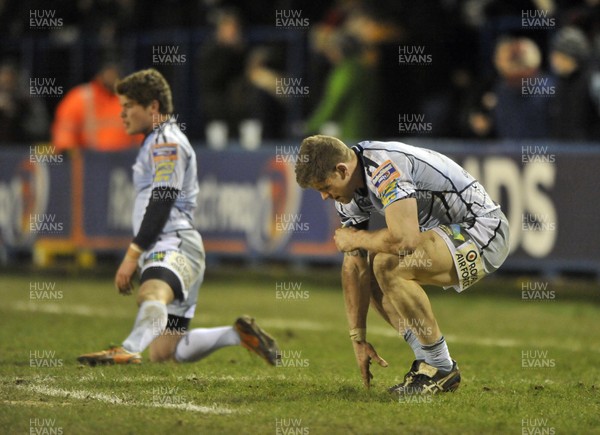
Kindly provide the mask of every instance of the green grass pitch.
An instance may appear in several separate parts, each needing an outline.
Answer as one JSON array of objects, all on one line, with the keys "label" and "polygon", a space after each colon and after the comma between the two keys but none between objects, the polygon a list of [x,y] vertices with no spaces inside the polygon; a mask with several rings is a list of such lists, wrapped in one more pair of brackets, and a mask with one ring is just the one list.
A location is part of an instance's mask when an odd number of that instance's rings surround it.
[{"label": "green grass pitch", "polygon": [[595,285],[575,282],[553,282],[530,285],[526,288],[542,290],[533,301],[523,294],[523,279],[487,279],[462,294],[435,288],[428,289],[436,316],[462,372],[462,384],[456,393],[400,400],[388,394],[385,389],[399,381],[413,360],[408,347],[373,311],[369,316],[368,339],[389,363],[389,368],[371,367],[375,377],[370,390],[363,389],[348,337],[342,298],[336,271],[289,275],[284,269],[262,274],[238,269],[207,275],[192,327],[230,325],[239,314],[249,314],[278,339],[283,354],[282,367],[271,367],[241,347],[224,348],[196,364],[151,364],[146,361],[140,366],[80,367],[75,358],[80,353],[99,350],[111,342],[119,343],[131,329],[136,311],[134,298],[117,295],[110,278],[45,275],[6,275],[0,278],[2,301],[0,305],[0,433],[95,434],[401,434],[600,434],[600,306]]}]

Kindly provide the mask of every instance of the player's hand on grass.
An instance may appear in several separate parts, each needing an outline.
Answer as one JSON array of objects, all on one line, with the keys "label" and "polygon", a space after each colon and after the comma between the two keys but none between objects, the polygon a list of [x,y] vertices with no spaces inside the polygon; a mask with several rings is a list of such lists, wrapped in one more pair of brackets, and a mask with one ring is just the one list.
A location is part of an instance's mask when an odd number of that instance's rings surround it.
[{"label": "player's hand on grass", "polygon": [[352,227],[348,227],[346,228],[340,228],[335,231],[334,237],[334,241],[338,250],[341,252],[350,252],[358,248],[354,245],[356,229]]},{"label": "player's hand on grass", "polygon": [[370,382],[373,377],[370,368],[371,360],[375,360],[381,367],[387,367],[388,363],[384,359],[379,356],[371,344],[365,341],[360,342],[352,341],[357,362],[361,371],[364,386],[369,389],[370,385]]},{"label": "player's hand on grass", "polygon": [[120,293],[124,295],[129,295],[132,293],[133,287],[131,280],[137,268],[137,261],[133,259],[126,256],[123,260],[116,274],[115,279],[115,284]]}]

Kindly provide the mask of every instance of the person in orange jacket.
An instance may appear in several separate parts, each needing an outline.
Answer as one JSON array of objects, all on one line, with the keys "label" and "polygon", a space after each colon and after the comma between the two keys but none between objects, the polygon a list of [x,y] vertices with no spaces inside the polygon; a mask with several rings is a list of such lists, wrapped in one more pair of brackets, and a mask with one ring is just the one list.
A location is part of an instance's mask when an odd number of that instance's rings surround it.
[{"label": "person in orange jacket", "polygon": [[51,128],[52,142],[58,152],[74,149],[86,149],[98,151],[119,151],[134,148],[141,144],[142,135],[129,136],[125,131],[121,118],[121,109],[118,98],[114,91],[114,86],[119,78],[119,68],[115,63],[107,62],[100,69],[91,81],[75,87],[68,92],[57,106],[53,123]]}]

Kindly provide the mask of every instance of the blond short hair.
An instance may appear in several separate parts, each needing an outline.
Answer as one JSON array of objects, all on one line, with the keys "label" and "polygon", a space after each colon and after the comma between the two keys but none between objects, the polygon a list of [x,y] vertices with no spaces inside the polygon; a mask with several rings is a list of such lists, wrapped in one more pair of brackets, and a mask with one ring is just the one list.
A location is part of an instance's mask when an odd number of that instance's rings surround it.
[{"label": "blond short hair", "polygon": [[316,184],[323,183],[335,170],[337,164],[349,162],[352,158],[352,150],[340,140],[331,136],[319,135],[315,135],[306,138],[302,141],[296,162],[295,169],[297,183],[303,188],[312,187]]},{"label": "blond short hair", "polygon": [[172,93],[169,84],[161,73],[153,68],[141,70],[131,74],[123,79],[117,82],[115,88],[117,95],[122,95],[146,107],[152,103],[152,101],[157,100],[159,104],[159,112],[162,114],[169,114],[173,113]]}]

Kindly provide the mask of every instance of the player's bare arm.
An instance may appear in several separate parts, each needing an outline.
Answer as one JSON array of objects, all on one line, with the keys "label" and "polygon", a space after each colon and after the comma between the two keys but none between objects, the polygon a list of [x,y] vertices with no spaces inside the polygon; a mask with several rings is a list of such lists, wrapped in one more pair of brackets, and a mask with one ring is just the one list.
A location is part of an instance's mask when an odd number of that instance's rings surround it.
[{"label": "player's bare arm", "polygon": [[121,294],[125,295],[129,295],[132,293],[133,287],[131,280],[137,268],[139,258],[143,252],[141,248],[134,243],[131,243],[119,267],[115,276],[115,285]]},{"label": "player's bare arm", "polygon": [[353,250],[345,253],[342,268],[342,283],[348,323],[350,330],[365,330],[370,297],[370,290],[369,292],[370,280],[367,259],[367,253],[363,250]]},{"label": "player's bare arm", "polygon": [[341,228],[336,231],[334,238],[337,248],[343,252],[351,251],[357,249],[364,249],[376,253],[384,253],[403,256],[412,253],[420,243],[420,234],[416,201],[413,197],[396,201],[388,206],[385,210],[385,217],[387,228],[374,231],[358,230],[351,228]]},{"label": "player's bare arm", "polygon": [[373,376],[369,369],[372,358],[382,367],[387,367],[387,362],[379,356],[371,344],[366,341],[366,322],[371,294],[371,279],[367,256],[367,252],[361,249],[345,252],[342,268],[342,283],[347,317],[350,333],[355,355],[365,387],[370,387],[370,382]]}]

